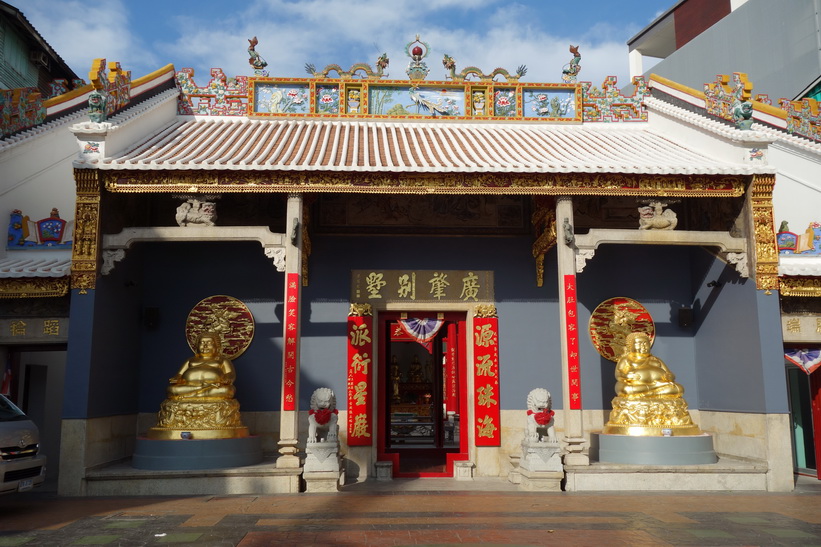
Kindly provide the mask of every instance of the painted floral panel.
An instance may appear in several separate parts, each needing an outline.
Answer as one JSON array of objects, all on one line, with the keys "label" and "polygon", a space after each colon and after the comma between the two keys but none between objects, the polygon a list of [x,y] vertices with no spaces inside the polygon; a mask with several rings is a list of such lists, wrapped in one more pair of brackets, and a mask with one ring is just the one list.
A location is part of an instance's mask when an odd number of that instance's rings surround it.
[{"label": "painted floral panel", "polygon": [[516,93],[515,89],[496,89],[494,93],[494,116],[503,117],[516,117]]},{"label": "painted floral panel", "polygon": [[339,114],[339,90],[338,86],[318,86],[316,91],[317,95],[316,107],[318,113],[333,114]]},{"label": "painted floral panel", "polygon": [[575,117],[575,95],[574,90],[523,89],[523,116],[528,117],[571,118]]},{"label": "painted floral panel", "polygon": [[261,83],[256,85],[254,111],[261,113],[308,113],[309,100],[308,85],[286,85]]}]

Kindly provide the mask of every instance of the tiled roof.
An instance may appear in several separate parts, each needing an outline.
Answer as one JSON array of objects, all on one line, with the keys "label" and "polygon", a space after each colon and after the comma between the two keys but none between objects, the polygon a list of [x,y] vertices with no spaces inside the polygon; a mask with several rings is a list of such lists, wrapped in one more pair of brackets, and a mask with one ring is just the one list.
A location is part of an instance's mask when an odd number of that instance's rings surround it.
[{"label": "tiled roof", "polygon": [[486,172],[685,174],[750,174],[771,172],[767,166],[719,161],[672,138],[643,126],[622,124],[557,125],[396,121],[253,119],[230,117],[209,118],[181,117],[174,123],[116,157],[103,159],[97,166],[101,169],[304,170],[390,172]]},{"label": "tiled roof", "polygon": [[5,257],[0,258],[0,279],[5,278],[57,277],[64,277],[70,275],[71,257],[71,250],[52,251],[44,250],[36,251],[9,251]]}]

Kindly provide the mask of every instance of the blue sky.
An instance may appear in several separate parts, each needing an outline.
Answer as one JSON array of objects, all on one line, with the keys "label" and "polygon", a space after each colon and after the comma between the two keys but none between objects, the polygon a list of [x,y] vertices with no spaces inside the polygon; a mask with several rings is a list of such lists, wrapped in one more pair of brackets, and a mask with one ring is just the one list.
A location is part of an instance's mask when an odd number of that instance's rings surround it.
[{"label": "blue sky", "polygon": [[228,76],[251,75],[247,51],[249,37],[258,36],[257,51],[266,59],[271,76],[305,77],[304,63],[313,63],[318,69],[335,62],[346,69],[358,61],[373,64],[380,53],[387,52],[391,62],[388,72],[391,78],[406,79],[405,45],[417,35],[432,48],[426,61],[431,70],[429,79],[445,79],[441,60],[445,52],[457,60],[457,70],[472,65],[488,72],[499,66],[513,72],[521,63],[529,67],[524,82],[560,82],[561,68],[570,61],[569,44],[579,45],[582,56],[580,79],[599,85],[608,74],[618,76],[620,87],[628,84],[627,40],[674,4],[677,0],[592,0],[580,1],[532,0],[519,1],[491,0],[201,0],[195,2],[160,0],[100,0],[95,3],[78,0],[6,0],[21,11],[79,76],[86,78],[94,58],[118,61],[137,78],[171,63],[177,69],[193,67],[197,84],[206,84],[212,67],[222,68]]}]

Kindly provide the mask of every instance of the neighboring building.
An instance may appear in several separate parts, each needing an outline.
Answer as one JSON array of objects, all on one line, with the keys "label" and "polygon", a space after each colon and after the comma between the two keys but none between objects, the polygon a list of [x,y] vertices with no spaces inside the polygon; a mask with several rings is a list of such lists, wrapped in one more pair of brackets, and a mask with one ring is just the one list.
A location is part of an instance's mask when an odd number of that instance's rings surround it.
[{"label": "neighboring building", "polygon": [[0,89],[9,90],[21,88],[35,88],[45,99],[52,96],[52,83],[56,80],[62,80],[67,83],[72,83],[79,78],[29,22],[21,11],[5,2],[0,1]]},{"label": "neighboring building", "polygon": [[628,41],[631,77],[651,72],[691,88],[700,89],[705,83],[712,82],[717,74],[746,73],[757,88],[774,99],[783,97],[792,100],[808,97],[821,99],[821,57],[817,54],[820,31],[815,2],[787,0],[681,0]]},{"label": "neighboring building", "polygon": [[[69,304],[70,245],[75,194],[70,168],[76,146],[66,128],[85,112],[66,117],[76,105],[66,94],[70,89],[84,84],[17,8],[0,1],[0,171],[0,200],[5,228],[13,210],[22,211],[16,217],[22,235],[25,216],[26,250],[6,251],[23,245],[4,245],[0,250],[0,367],[4,379],[3,390],[39,424],[44,454],[49,455],[49,478],[56,478],[59,463],[61,410]],[[38,220],[43,229],[60,229],[60,238],[38,239]],[[61,94],[61,100],[48,99]]]},{"label": "neighboring building", "polygon": [[[641,73],[641,55],[664,58],[651,71],[671,81],[664,89],[687,105],[698,107],[710,117],[720,114],[714,93],[730,93],[734,83],[726,80],[724,92],[713,74],[745,73],[745,93],[753,100],[753,128],[778,137],[769,150],[768,161],[777,171],[773,198],[780,253],[782,327],[793,430],[792,436],[796,470],[821,477],[821,406],[811,404],[821,398],[821,372],[817,371],[821,346],[821,224],[818,143],[820,139],[817,99],[821,98],[821,58],[818,54],[820,30],[816,3],[784,0],[748,0],[744,2],[685,0],[678,3],[630,40],[631,72]],[[679,83],[696,89],[680,89]]]}]

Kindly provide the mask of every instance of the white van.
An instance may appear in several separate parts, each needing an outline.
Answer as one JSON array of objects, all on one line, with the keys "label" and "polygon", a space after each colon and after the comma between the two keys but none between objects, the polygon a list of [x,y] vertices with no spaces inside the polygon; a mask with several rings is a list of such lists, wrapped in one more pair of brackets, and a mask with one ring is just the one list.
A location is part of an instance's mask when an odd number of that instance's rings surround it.
[{"label": "white van", "polygon": [[26,491],[40,485],[44,482],[46,473],[46,457],[39,454],[39,432],[37,427],[23,412],[4,396],[0,394],[0,494]]}]

